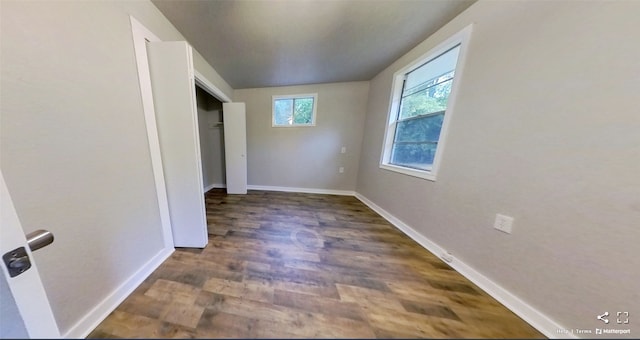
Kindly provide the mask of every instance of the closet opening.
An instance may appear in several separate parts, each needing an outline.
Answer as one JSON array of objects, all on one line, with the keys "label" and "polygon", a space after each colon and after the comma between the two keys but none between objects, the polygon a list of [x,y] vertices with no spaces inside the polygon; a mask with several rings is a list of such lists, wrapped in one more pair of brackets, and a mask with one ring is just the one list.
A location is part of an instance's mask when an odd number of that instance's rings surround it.
[{"label": "closet opening", "polygon": [[198,120],[203,183],[205,193],[214,188],[226,188],[226,172],[225,157],[224,128],[223,107],[222,102],[213,96],[196,84],[195,88],[196,92],[197,112]]}]

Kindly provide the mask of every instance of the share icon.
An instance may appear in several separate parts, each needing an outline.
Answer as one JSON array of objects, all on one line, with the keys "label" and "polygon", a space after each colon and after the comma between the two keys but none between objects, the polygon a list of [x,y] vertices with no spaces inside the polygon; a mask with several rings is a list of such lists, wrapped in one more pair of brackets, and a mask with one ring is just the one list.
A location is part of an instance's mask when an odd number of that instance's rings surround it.
[{"label": "share icon", "polygon": [[609,314],[608,312],[604,312],[603,314],[599,315],[597,315],[597,320],[601,320],[602,321],[606,324],[610,323],[608,322],[610,321],[606,318],[610,315]]}]

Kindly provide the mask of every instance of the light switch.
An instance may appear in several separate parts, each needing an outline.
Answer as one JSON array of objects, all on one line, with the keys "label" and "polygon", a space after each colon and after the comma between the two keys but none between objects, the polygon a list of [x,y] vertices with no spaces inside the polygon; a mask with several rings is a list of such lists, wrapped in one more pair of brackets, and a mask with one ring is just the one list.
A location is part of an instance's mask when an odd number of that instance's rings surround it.
[{"label": "light switch", "polygon": [[512,226],[515,218],[501,214],[497,214],[496,217],[494,224],[494,228],[503,232],[510,234],[512,233]]}]

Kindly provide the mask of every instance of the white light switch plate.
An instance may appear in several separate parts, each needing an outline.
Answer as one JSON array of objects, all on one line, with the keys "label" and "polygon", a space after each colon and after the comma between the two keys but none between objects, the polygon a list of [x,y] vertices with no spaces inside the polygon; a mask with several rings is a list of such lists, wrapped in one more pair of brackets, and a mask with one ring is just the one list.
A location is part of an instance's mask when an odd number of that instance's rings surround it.
[{"label": "white light switch plate", "polygon": [[510,234],[512,233],[512,230],[514,218],[512,217],[500,214],[496,214],[496,218],[494,224],[494,228],[503,232]]}]

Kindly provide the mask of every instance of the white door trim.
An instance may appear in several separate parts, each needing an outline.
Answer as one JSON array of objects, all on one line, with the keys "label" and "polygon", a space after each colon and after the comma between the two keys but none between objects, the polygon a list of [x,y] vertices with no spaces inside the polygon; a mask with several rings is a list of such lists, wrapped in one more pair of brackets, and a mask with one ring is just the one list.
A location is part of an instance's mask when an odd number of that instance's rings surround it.
[{"label": "white door trim", "polygon": [[160,148],[151,84],[148,60],[146,46],[146,41],[161,41],[158,37],[140,23],[132,16],[130,16],[136,61],[144,115],[153,172],[163,234],[165,249],[174,247],[170,218],[168,201]]},{"label": "white door trim", "polygon": [[195,83],[200,87],[217,99],[224,103],[231,102],[230,98],[216,86],[204,77],[201,73],[196,70],[194,70]]},{"label": "white door trim", "polygon": [[[151,85],[151,81],[146,46],[146,42],[156,42],[163,41],[132,16],[130,16],[136,61],[144,115],[154,178],[164,238],[165,248],[174,248],[174,243],[170,219],[169,206],[166,190],[166,185],[162,162],[160,144],[158,134],[156,118]],[[224,102],[231,102],[229,97],[200,73],[196,70],[194,73],[195,82],[206,91],[218,99]]]}]

